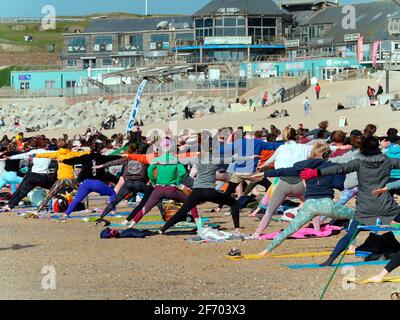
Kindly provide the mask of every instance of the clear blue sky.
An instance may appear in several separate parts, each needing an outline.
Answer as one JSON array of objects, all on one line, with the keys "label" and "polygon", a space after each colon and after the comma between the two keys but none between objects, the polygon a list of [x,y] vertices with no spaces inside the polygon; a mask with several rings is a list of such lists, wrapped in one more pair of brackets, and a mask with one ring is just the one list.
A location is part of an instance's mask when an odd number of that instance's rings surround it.
[{"label": "clear blue sky", "polygon": [[[11,0],[13,1],[2,0],[0,15],[2,17],[21,17],[25,16],[32,17],[38,17],[42,16],[41,11],[43,6],[49,4],[54,5],[58,15],[82,15],[94,13],[121,12],[136,13],[143,14],[145,0]],[[209,2],[211,0],[148,0],[149,6],[149,13],[178,14],[191,14]],[[367,2],[369,0],[342,0],[341,3]]]}]

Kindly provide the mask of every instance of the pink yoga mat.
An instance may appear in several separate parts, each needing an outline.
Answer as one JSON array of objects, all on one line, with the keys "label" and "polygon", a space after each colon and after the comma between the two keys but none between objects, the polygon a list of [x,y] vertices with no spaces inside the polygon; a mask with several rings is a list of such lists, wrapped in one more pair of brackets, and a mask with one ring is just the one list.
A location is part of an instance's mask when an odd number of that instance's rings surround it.
[{"label": "pink yoga mat", "polygon": [[[299,230],[288,238],[292,239],[302,239],[312,237],[328,237],[337,234],[343,229],[340,227],[328,225],[323,225],[325,226],[321,226],[320,231],[316,231],[312,228],[303,228]],[[281,232],[273,232],[275,233],[264,234],[266,235],[262,235],[257,239],[262,240],[272,240]]]}]

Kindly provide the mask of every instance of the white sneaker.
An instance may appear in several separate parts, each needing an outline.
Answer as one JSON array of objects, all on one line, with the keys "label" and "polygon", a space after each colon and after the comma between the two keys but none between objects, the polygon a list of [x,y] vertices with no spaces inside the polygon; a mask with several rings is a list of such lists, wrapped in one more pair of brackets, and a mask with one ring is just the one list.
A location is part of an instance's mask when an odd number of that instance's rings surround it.
[{"label": "white sneaker", "polygon": [[285,211],[281,218],[283,221],[290,222],[296,217],[300,208],[298,207],[294,208],[292,208]]}]

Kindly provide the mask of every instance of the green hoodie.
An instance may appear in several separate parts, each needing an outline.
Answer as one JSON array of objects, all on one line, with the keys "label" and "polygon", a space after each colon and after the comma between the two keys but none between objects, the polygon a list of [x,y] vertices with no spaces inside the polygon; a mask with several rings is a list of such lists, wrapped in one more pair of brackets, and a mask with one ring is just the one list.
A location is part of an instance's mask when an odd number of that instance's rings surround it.
[{"label": "green hoodie", "polygon": [[[152,185],[179,185],[182,180],[186,175],[187,173],[185,168],[182,164],[178,163],[178,159],[174,156],[168,153],[154,159],[151,163],[148,169],[148,175]],[[157,176],[155,176],[155,170],[157,170]]]}]

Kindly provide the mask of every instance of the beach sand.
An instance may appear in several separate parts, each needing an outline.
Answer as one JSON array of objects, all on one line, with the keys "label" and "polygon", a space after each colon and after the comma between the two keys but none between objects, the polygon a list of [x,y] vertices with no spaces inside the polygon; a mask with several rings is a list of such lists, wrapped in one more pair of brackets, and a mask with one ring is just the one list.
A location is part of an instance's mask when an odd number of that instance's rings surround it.
[{"label": "beach sand", "polygon": [[[210,299],[318,299],[333,270],[332,268],[299,270],[290,270],[282,264],[321,263],[325,257],[291,258],[268,258],[250,261],[230,261],[223,257],[233,247],[238,247],[244,254],[259,253],[269,242],[253,240],[203,244],[189,242],[184,240],[188,235],[154,236],[143,239],[121,239],[103,240],[99,238],[101,227],[96,227],[94,223],[84,223],[77,219],[72,219],[65,223],[56,223],[49,220],[34,220],[17,217],[15,213],[9,213],[0,217],[0,299]],[[348,286],[344,276],[368,277],[380,271],[383,266],[364,266],[355,268],[339,269],[326,296],[326,299],[379,299],[388,300],[393,292],[400,291],[399,283]],[[288,240],[275,250],[277,254],[331,250],[342,234],[323,239]],[[56,273],[54,290],[46,290],[42,288],[45,266],[53,266]],[[241,217],[241,223],[245,233],[253,233],[258,223],[255,218]],[[232,229],[231,217],[225,215],[203,214],[211,217],[211,223],[219,222],[225,227]],[[277,231],[285,227],[287,223],[273,221],[267,232]],[[360,261],[361,257],[347,256],[344,261]],[[367,234],[361,234],[358,238],[359,245],[366,238]],[[397,269],[392,275],[400,275]],[[150,213],[157,216],[157,210]],[[201,206],[208,209],[213,206]]]},{"label": "beach sand", "polygon": [[[44,221],[26,220],[12,213],[0,215],[0,299],[220,299],[318,299],[333,269],[291,270],[281,264],[320,263],[324,257],[277,259],[267,258],[262,260],[233,262],[222,257],[233,247],[238,247],[244,253],[257,253],[265,247],[267,241],[251,241],[204,244],[190,243],[184,240],[186,236],[155,236],[144,239],[101,240],[99,236],[100,228],[91,223],[84,223],[76,220],[63,223]],[[339,117],[346,116],[349,124],[344,130],[349,132],[354,128],[362,128],[368,123],[378,124],[378,134],[384,135],[389,126],[397,126],[400,113],[392,112],[388,106],[361,108],[335,112],[337,103],[343,102],[346,96],[364,95],[367,85],[376,86],[376,79],[330,83],[322,82],[321,101],[316,101],[313,88],[289,102],[254,112],[216,115],[179,122],[179,129],[188,128],[198,129],[252,124],[257,128],[273,124],[280,128],[289,124],[296,127],[299,122],[312,129],[322,120],[330,120],[330,130],[338,129]],[[369,277],[381,270],[383,266],[366,266],[338,270],[325,299],[390,299],[391,293],[400,291],[400,284],[378,284],[350,286],[346,285],[345,276]],[[325,239],[288,240],[274,252],[278,253],[290,253],[331,250],[341,235]],[[44,266],[54,266],[56,273],[56,290],[44,290],[41,285],[44,276],[41,272]],[[244,217],[240,220],[246,234],[253,233],[258,223],[254,218]],[[85,132],[86,128],[70,130],[55,130],[42,132],[52,137]],[[280,119],[267,119],[267,115],[276,109],[286,108],[291,117]],[[309,118],[303,116],[302,101],[307,94],[313,107]],[[232,227],[231,217],[223,215],[210,215],[213,221],[227,222],[224,226]],[[273,221],[267,232],[277,231],[285,227],[286,223]],[[154,128],[167,129],[168,123],[158,123],[145,126],[144,131]],[[400,90],[400,83],[392,82],[392,92]],[[121,132],[126,126],[120,123],[117,129],[106,133]],[[362,233],[359,237],[360,244],[367,235]],[[360,260],[354,257],[346,257],[345,261]],[[396,270],[392,275],[400,275],[400,270]]]}]

